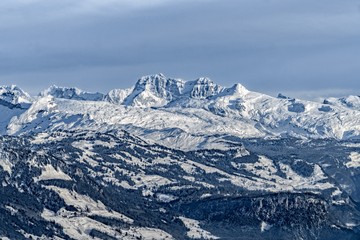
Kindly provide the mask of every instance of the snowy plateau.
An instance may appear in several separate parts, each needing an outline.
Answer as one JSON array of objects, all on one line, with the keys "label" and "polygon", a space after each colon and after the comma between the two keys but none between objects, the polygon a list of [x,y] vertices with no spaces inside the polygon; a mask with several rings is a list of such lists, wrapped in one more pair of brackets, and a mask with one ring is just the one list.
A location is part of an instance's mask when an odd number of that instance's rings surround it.
[{"label": "snowy plateau", "polygon": [[280,94],[276,97],[250,91],[240,84],[229,87],[221,87],[208,78],[201,78],[191,81],[167,78],[162,74],[141,77],[131,89],[115,89],[106,94],[85,92],[79,89],[53,86],[32,97],[17,86],[4,86],[0,88],[0,239],[247,239],[360,239],[360,96],[324,99],[320,102],[300,100]]}]

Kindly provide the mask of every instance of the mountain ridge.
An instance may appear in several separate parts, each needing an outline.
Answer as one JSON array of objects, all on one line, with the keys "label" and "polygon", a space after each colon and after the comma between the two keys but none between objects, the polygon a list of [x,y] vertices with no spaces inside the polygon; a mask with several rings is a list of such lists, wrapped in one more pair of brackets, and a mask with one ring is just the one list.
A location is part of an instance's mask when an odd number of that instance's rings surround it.
[{"label": "mountain ridge", "polygon": [[[16,85],[4,86],[0,86],[0,99],[3,99],[2,95],[7,93],[17,95],[21,94],[25,97],[19,101],[26,103],[30,103],[38,97],[43,97],[47,95],[50,95],[56,98],[91,101],[106,101],[117,104],[132,105],[122,102],[129,96],[136,97],[140,92],[146,89],[142,85],[150,88],[153,93],[157,93],[161,97],[166,97],[169,93],[173,96],[191,97],[200,99],[207,98],[217,95],[219,96],[229,94],[241,94],[243,95],[250,92],[245,86],[240,83],[236,83],[230,87],[224,87],[217,84],[207,77],[200,77],[194,80],[183,80],[179,78],[167,78],[164,74],[160,73],[158,74],[146,75],[138,79],[133,87],[122,89],[119,88],[113,89],[106,93],[86,91],[76,87],[68,87],[53,85],[37,94],[37,96],[31,96]],[[348,96],[336,98],[337,97],[331,97],[323,98],[322,103],[326,105],[342,105],[349,108],[359,108],[360,95],[348,95]],[[280,93],[276,97],[280,99],[296,100],[295,98],[291,98]],[[172,89],[163,87],[168,86],[177,87]],[[116,95],[122,95],[115,101]],[[311,102],[321,102],[319,101],[305,100]],[[171,90],[175,90],[176,94]],[[271,95],[263,94],[264,95],[270,96]]]},{"label": "mountain ridge", "polygon": [[260,93],[247,90],[242,84],[236,84],[231,87],[221,87],[208,78],[200,78],[190,81],[168,78],[161,74],[141,77],[133,88],[112,90],[108,94],[92,93],[85,92],[75,88],[67,88],[53,87],[43,92],[23,109],[18,111],[13,111],[9,108],[2,106],[7,112],[8,117],[0,123],[0,132],[14,135],[60,129],[72,129],[76,128],[89,129],[105,128],[110,129],[120,129],[132,131],[150,142],[156,142],[172,147],[184,149],[193,148],[224,148],[231,143],[230,138],[247,138],[260,137],[269,138],[294,137],[302,139],[320,139],[325,138],[343,140],[360,138],[360,112],[356,107],[357,96],[337,100],[332,99],[321,102],[316,102],[286,97],[282,95],[275,97]]}]

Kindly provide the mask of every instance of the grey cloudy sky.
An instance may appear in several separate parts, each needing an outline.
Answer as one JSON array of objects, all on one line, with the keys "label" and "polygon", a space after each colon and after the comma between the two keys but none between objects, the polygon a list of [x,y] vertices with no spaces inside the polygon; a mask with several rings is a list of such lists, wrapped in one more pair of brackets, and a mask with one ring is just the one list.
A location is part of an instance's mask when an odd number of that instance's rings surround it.
[{"label": "grey cloudy sky", "polygon": [[295,96],[333,95],[360,94],[360,0],[179,0],[2,0],[0,4],[0,85],[16,84],[30,92],[35,93],[53,84],[64,86],[76,86],[86,90],[106,92],[114,88],[131,87],[140,76],[161,72],[170,77],[177,77],[185,79],[194,79],[201,76],[207,76],[226,87],[238,82],[253,90],[273,94],[281,92]]}]

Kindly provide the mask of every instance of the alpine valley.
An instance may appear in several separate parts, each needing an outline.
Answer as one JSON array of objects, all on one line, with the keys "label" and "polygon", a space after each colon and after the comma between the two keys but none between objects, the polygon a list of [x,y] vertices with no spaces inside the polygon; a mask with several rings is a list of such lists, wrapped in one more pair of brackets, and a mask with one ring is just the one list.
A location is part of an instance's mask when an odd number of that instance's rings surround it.
[{"label": "alpine valley", "polygon": [[0,239],[7,239],[305,239],[360,239],[360,96],[325,99],[321,102],[307,101],[288,97],[281,94],[276,97],[250,91],[240,84],[224,88],[206,77],[191,81],[167,78],[161,74],[141,77],[131,89],[115,89],[106,94],[85,92],[78,89],[53,86],[36,96],[31,96],[16,86],[0,86]]}]

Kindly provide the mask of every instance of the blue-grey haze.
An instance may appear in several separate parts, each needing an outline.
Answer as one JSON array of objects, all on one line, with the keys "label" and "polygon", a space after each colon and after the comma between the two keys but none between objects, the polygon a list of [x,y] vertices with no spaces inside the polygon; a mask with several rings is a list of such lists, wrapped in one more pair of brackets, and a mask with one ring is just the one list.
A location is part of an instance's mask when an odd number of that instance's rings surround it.
[{"label": "blue-grey haze", "polygon": [[360,13],[358,0],[197,0],[181,0],[177,1],[163,0],[148,1],[144,0],[80,0],[76,1],[64,0],[5,0],[0,2],[0,85],[16,84],[30,92],[35,93],[53,84],[64,86],[77,86],[85,90],[106,92],[111,89],[130,87],[142,75],[162,72],[168,76],[186,79],[194,79],[200,76],[208,76],[218,83],[227,86],[238,82],[253,90],[273,94],[278,92],[306,98],[318,95],[333,95],[360,94]]}]

